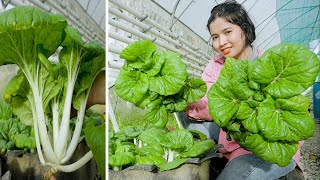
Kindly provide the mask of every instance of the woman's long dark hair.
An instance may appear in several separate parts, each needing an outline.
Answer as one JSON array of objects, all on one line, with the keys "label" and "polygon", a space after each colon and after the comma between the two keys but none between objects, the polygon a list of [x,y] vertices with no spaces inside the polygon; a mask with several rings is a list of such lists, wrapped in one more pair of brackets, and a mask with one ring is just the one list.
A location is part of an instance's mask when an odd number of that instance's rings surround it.
[{"label": "woman's long dark hair", "polygon": [[211,10],[211,14],[209,19],[208,20],[207,27],[210,33],[210,29],[209,27],[211,23],[212,22],[217,18],[222,18],[231,23],[239,26],[243,31],[245,35],[245,40],[246,45],[251,45],[252,43],[256,38],[255,29],[254,25],[245,9],[243,8],[241,4],[239,4],[235,1],[227,1],[225,2],[217,5]]}]

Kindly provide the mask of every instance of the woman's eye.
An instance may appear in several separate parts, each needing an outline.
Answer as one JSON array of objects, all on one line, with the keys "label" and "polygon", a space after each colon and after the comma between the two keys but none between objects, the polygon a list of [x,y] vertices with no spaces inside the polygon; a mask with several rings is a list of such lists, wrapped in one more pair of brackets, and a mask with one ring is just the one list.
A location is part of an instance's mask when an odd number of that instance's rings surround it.
[{"label": "woman's eye", "polygon": [[214,41],[219,37],[212,37],[212,40]]},{"label": "woman's eye", "polygon": [[230,31],[226,31],[226,34],[230,34],[232,32]]}]

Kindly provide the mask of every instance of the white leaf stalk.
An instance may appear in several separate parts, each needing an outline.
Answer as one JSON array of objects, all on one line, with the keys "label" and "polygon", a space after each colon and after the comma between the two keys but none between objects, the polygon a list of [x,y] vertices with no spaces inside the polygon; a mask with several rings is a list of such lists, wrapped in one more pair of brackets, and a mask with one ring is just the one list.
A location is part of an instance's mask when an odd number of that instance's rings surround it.
[{"label": "white leaf stalk", "polygon": [[177,112],[174,112],[173,114],[175,118],[179,129],[183,129],[183,127],[181,123],[177,114]]},{"label": "white leaf stalk", "polygon": [[[30,99],[34,105],[32,109],[34,118],[34,128],[37,151],[41,164],[46,164],[51,165],[53,171],[57,170],[65,172],[71,172],[78,169],[89,161],[93,156],[91,151],[87,152],[83,157],[73,164],[67,165],[60,165],[67,162],[72,156],[77,147],[82,128],[88,95],[91,86],[87,91],[81,102],[80,109],[78,113],[76,125],[72,138],[68,147],[68,136],[70,133],[70,118],[72,102],[72,97],[75,83],[80,70],[81,58],[76,52],[74,56],[80,58],[76,60],[72,59],[69,65],[69,69],[67,66],[68,74],[67,91],[65,96],[62,116],[60,116],[59,109],[59,100],[55,97],[52,102],[52,142],[50,139],[47,128],[48,118],[45,114],[43,100],[44,83],[42,80],[40,73],[40,64],[38,65],[33,74],[28,70],[24,72],[30,85],[33,96],[33,99]],[[43,155],[44,152],[45,158]]]},{"label": "white leaf stalk", "polygon": [[68,82],[67,91],[64,106],[63,105],[64,109],[63,114],[60,126],[58,133],[58,140],[54,146],[54,149],[58,159],[62,159],[66,150],[67,142],[67,138],[65,137],[69,134],[69,130],[70,116],[72,100],[73,86],[71,82]]},{"label": "white leaf stalk", "polygon": [[74,163],[69,165],[59,165],[51,163],[47,163],[47,165],[49,165],[53,168],[49,171],[52,171],[54,173],[58,171],[67,172],[72,172],[76,170],[77,169],[78,169],[88,162],[93,156],[91,149],[90,151],[85,154],[81,159]]},{"label": "white leaf stalk", "polygon": [[[67,138],[66,138],[69,133],[70,129],[69,125],[70,123],[70,116],[72,101],[72,96],[76,79],[78,75],[82,58],[80,55],[82,53],[76,48],[72,47],[71,51],[69,64],[67,65],[66,66],[68,74],[68,79],[66,96],[64,104],[64,109],[60,126],[59,131],[59,137],[58,135],[59,142],[56,143],[54,147],[55,147],[55,152],[60,163],[65,155],[67,148]],[[80,121],[83,121],[83,117],[82,120]],[[82,124],[81,127],[82,129]]]},{"label": "white leaf stalk", "polygon": [[119,130],[119,126],[116,120],[112,106],[110,102],[110,99],[108,99],[108,110],[110,119],[115,132],[118,132]]},{"label": "white leaf stalk", "polygon": [[[30,108],[32,109],[32,114],[34,118],[33,122],[34,128],[34,132],[36,144],[37,151],[39,159],[41,164],[44,165],[45,163],[45,162],[42,152],[40,142],[39,136],[38,123],[36,113],[34,108]],[[29,102],[32,102],[30,99]]]},{"label": "white leaf stalk", "polygon": [[[30,85],[31,90],[33,94],[34,100],[35,101],[29,101],[34,103],[35,107],[35,111],[36,117],[35,115],[34,121],[37,121],[37,127],[39,128],[35,128],[35,131],[39,130],[38,138],[40,135],[40,139],[42,146],[43,150],[47,159],[52,162],[57,163],[58,163],[56,156],[50,143],[50,142],[45,121],[45,117],[42,98],[42,92],[43,88],[41,88],[42,82],[41,83],[40,69],[40,65],[39,63],[34,71],[33,77],[30,72],[26,67],[24,73]],[[39,158],[41,158],[40,155]]]},{"label": "white leaf stalk", "polygon": [[[77,104],[80,105],[75,129],[71,141],[70,118],[74,89],[83,60],[89,63],[95,55],[102,55],[103,51],[102,47],[94,43],[87,44],[83,42],[80,33],[74,28],[68,26],[65,18],[61,15],[54,15],[33,7],[16,7],[11,10],[0,14],[1,18],[5,23],[1,23],[0,34],[0,65],[10,64],[14,63],[18,66],[24,75],[28,82],[28,87],[21,83],[19,88],[27,88],[27,92],[21,96],[26,96],[31,107],[25,111],[32,111],[35,140],[38,154],[41,164],[50,164],[53,169],[65,172],[71,172],[76,170],[89,161],[93,156],[91,151],[87,152],[81,159],[74,163],[69,165],[61,165],[69,160],[77,147],[82,127],[85,114],[85,110],[89,89]],[[60,46],[64,46],[60,52],[61,58],[58,64],[54,65],[46,58]],[[60,92],[53,76],[56,76],[55,67],[60,68],[59,66],[63,67],[56,73],[62,72],[61,76],[63,81],[57,81],[60,83],[65,83]],[[65,68],[66,68],[68,78],[65,82],[64,76]],[[86,91],[88,83],[86,85],[83,90]],[[18,106],[18,108],[26,108],[23,106]],[[26,21],[32,18],[32,22]],[[15,92],[21,89],[14,89]],[[92,70],[97,71],[100,69],[93,69]],[[81,77],[81,81],[86,79]],[[87,69],[85,67],[84,75]],[[18,115],[23,117],[23,114]],[[61,54],[62,52],[67,54]]]},{"label": "white leaf stalk", "polygon": [[68,161],[72,156],[75,151],[78,144],[78,142],[81,132],[84,118],[85,114],[86,106],[88,96],[88,92],[87,95],[84,100],[80,107],[80,111],[78,111],[77,121],[76,123],[75,130],[74,130],[72,138],[65,155],[62,159],[61,162],[62,164]]},{"label": "white leaf stalk", "polygon": [[53,135],[53,143],[55,146],[58,142],[59,126],[59,103],[56,101],[54,101],[52,107],[52,113],[53,117],[52,121]]}]

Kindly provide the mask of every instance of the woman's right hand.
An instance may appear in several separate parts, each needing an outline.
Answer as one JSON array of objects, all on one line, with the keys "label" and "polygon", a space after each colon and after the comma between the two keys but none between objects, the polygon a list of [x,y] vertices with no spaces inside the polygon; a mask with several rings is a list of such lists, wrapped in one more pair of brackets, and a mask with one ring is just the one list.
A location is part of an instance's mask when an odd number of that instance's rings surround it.
[{"label": "woman's right hand", "polygon": [[195,103],[195,102],[190,103],[187,108],[186,112],[188,116],[191,120],[200,121],[212,121],[212,119],[208,112],[208,106],[207,102],[203,99],[200,99],[199,101]]}]

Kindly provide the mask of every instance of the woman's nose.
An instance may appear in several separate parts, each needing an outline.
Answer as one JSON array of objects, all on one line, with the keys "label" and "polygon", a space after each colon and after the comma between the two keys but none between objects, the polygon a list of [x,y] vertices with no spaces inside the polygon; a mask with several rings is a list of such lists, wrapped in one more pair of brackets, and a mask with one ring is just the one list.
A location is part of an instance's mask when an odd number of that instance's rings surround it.
[{"label": "woman's nose", "polygon": [[227,44],[227,38],[224,36],[220,36],[219,40],[219,44],[221,48],[222,47],[226,44]]}]

